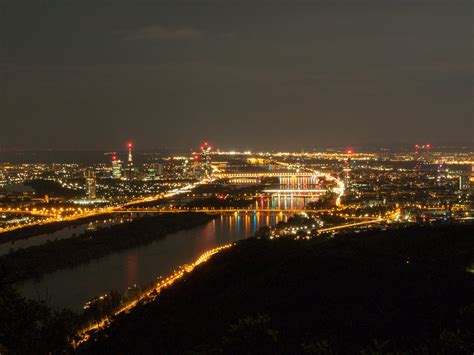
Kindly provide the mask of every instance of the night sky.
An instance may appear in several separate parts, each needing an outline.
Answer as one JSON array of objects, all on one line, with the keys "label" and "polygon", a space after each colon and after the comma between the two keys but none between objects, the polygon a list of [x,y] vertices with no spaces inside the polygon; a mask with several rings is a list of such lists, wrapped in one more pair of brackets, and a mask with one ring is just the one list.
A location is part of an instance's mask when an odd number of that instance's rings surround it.
[{"label": "night sky", "polygon": [[472,0],[454,0],[192,0],[93,0],[0,0],[0,148],[35,149],[121,149],[129,138],[141,149],[196,146],[205,139],[223,148],[264,148],[299,149],[320,146],[411,143],[452,144],[473,143],[473,59]]}]

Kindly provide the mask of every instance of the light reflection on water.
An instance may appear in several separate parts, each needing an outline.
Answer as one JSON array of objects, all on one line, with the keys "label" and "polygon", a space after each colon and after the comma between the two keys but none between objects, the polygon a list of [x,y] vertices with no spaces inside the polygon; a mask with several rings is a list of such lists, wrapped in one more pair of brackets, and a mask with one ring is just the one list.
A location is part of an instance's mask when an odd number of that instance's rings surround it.
[{"label": "light reflection on water", "polygon": [[[76,267],[59,271],[46,275],[39,281],[29,280],[19,286],[19,291],[25,296],[31,298],[48,298],[52,306],[60,308],[64,307],[79,310],[85,302],[96,296],[106,293],[113,289],[123,292],[130,286],[137,285],[145,285],[155,281],[158,276],[165,276],[171,273],[176,267],[192,261],[209,249],[251,236],[262,226],[276,224],[281,221],[285,221],[290,215],[279,212],[247,212],[221,215],[204,226],[171,234],[148,245],[135,248],[115,253]],[[309,192],[286,192],[273,194],[259,198],[255,203],[256,209],[291,209],[304,208],[308,202],[317,200],[320,194]],[[291,180],[287,184],[279,186],[281,190],[289,190],[320,189],[320,185],[315,185],[316,181],[307,181]],[[34,240],[46,240],[44,235],[41,239],[35,237],[30,239],[30,243]],[[47,239],[54,239],[58,236],[47,235]],[[79,228],[75,233],[82,233]],[[0,244],[0,256],[2,251]]]},{"label": "light reflection on water", "polygon": [[273,193],[267,196],[263,196],[258,199],[255,203],[255,208],[258,209],[293,210],[296,209],[304,209],[306,205],[310,202],[314,202],[320,197],[319,193],[300,192],[296,193]]},{"label": "light reflection on water", "polygon": [[288,216],[282,213],[255,213],[224,214],[220,216],[203,226],[171,234],[148,245],[121,251],[73,268],[62,270],[46,275],[39,281],[29,280],[18,287],[20,292],[27,297],[36,299],[48,297],[52,306],[60,308],[64,307],[79,310],[85,302],[98,295],[106,293],[113,289],[123,292],[128,286],[149,284],[159,276],[164,276],[169,274],[178,266],[192,261],[206,251],[218,246],[249,237],[254,234],[259,227],[270,224],[275,224],[286,220]]}]

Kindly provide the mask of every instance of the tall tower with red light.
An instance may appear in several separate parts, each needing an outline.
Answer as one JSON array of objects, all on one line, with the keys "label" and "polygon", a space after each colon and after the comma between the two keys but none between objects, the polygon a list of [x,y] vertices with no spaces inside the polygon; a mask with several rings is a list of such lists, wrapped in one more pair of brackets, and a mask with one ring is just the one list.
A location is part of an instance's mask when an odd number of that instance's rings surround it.
[{"label": "tall tower with red light", "polygon": [[353,150],[354,149],[350,148],[346,150],[346,158],[344,162],[344,169],[343,167],[344,175],[344,184],[346,189],[349,189],[350,181],[351,166],[351,162],[352,158]]},{"label": "tall tower with red light", "polygon": [[132,150],[133,146],[132,142],[128,142],[127,144],[128,154],[127,164],[126,175],[126,179],[129,180],[134,180],[134,172],[133,159]]},{"label": "tall tower with red light", "polygon": [[134,164],[133,163],[132,148],[133,146],[131,142],[129,142],[127,143],[128,153],[128,164],[130,165]]}]

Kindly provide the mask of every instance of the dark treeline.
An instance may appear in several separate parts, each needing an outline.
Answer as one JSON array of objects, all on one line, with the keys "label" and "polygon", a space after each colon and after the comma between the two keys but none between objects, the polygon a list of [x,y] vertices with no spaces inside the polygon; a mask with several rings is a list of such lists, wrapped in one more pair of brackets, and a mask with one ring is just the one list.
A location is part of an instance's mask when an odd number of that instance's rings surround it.
[{"label": "dark treeline", "polygon": [[146,244],[173,232],[194,227],[208,222],[214,217],[201,213],[177,213],[175,214],[164,214],[157,216],[149,216],[126,223],[94,231],[88,231],[78,236],[46,243],[41,245],[18,250],[0,257],[0,264],[6,271],[6,281],[12,283],[40,276],[45,273],[51,272],[63,268],[72,267],[106,255],[113,252]]},{"label": "dark treeline", "polygon": [[336,206],[337,194],[333,192],[327,192],[321,196],[316,201],[312,201],[308,203],[307,208],[310,209],[325,209],[332,208]]},{"label": "dark treeline", "polygon": [[74,339],[80,320],[79,316],[73,312],[68,310],[64,310],[58,311],[52,310],[47,301],[39,302],[23,298],[9,285],[5,281],[5,272],[0,269],[0,354],[57,354],[72,353],[73,351],[71,344]]},{"label": "dark treeline", "polygon": [[79,190],[73,190],[62,187],[60,183],[56,181],[50,180],[39,179],[36,179],[25,182],[25,185],[29,186],[34,189],[36,195],[41,196],[47,195],[55,197],[66,197],[70,198],[79,196],[83,194],[83,192]]},{"label": "dark treeline", "polygon": [[446,354],[471,354],[474,350],[474,225],[453,225],[411,227],[385,231],[376,230],[358,234],[349,233],[332,238],[321,237],[308,240],[253,238],[240,242],[234,247],[217,255],[170,288],[163,291],[157,300],[137,307],[128,314],[119,316],[110,327],[94,335],[92,339],[79,350],[85,353],[111,353],[268,354],[383,354],[387,353]]}]

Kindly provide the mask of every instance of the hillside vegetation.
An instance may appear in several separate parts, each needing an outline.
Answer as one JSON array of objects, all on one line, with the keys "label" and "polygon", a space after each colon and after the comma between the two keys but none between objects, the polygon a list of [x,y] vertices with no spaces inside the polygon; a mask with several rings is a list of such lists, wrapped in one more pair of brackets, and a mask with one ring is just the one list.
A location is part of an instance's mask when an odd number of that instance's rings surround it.
[{"label": "hillside vegetation", "polygon": [[164,291],[157,300],[137,307],[130,313],[119,317],[109,328],[96,334],[93,339],[79,350],[85,353],[143,353],[236,354],[257,353],[261,354],[394,353],[404,352],[419,353],[471,354],[473,350],[474,308],[474,225],[440,225],[342,235],[332,238],[317,238],[310,240],[251,238],[216,256],[171,288]]}]

